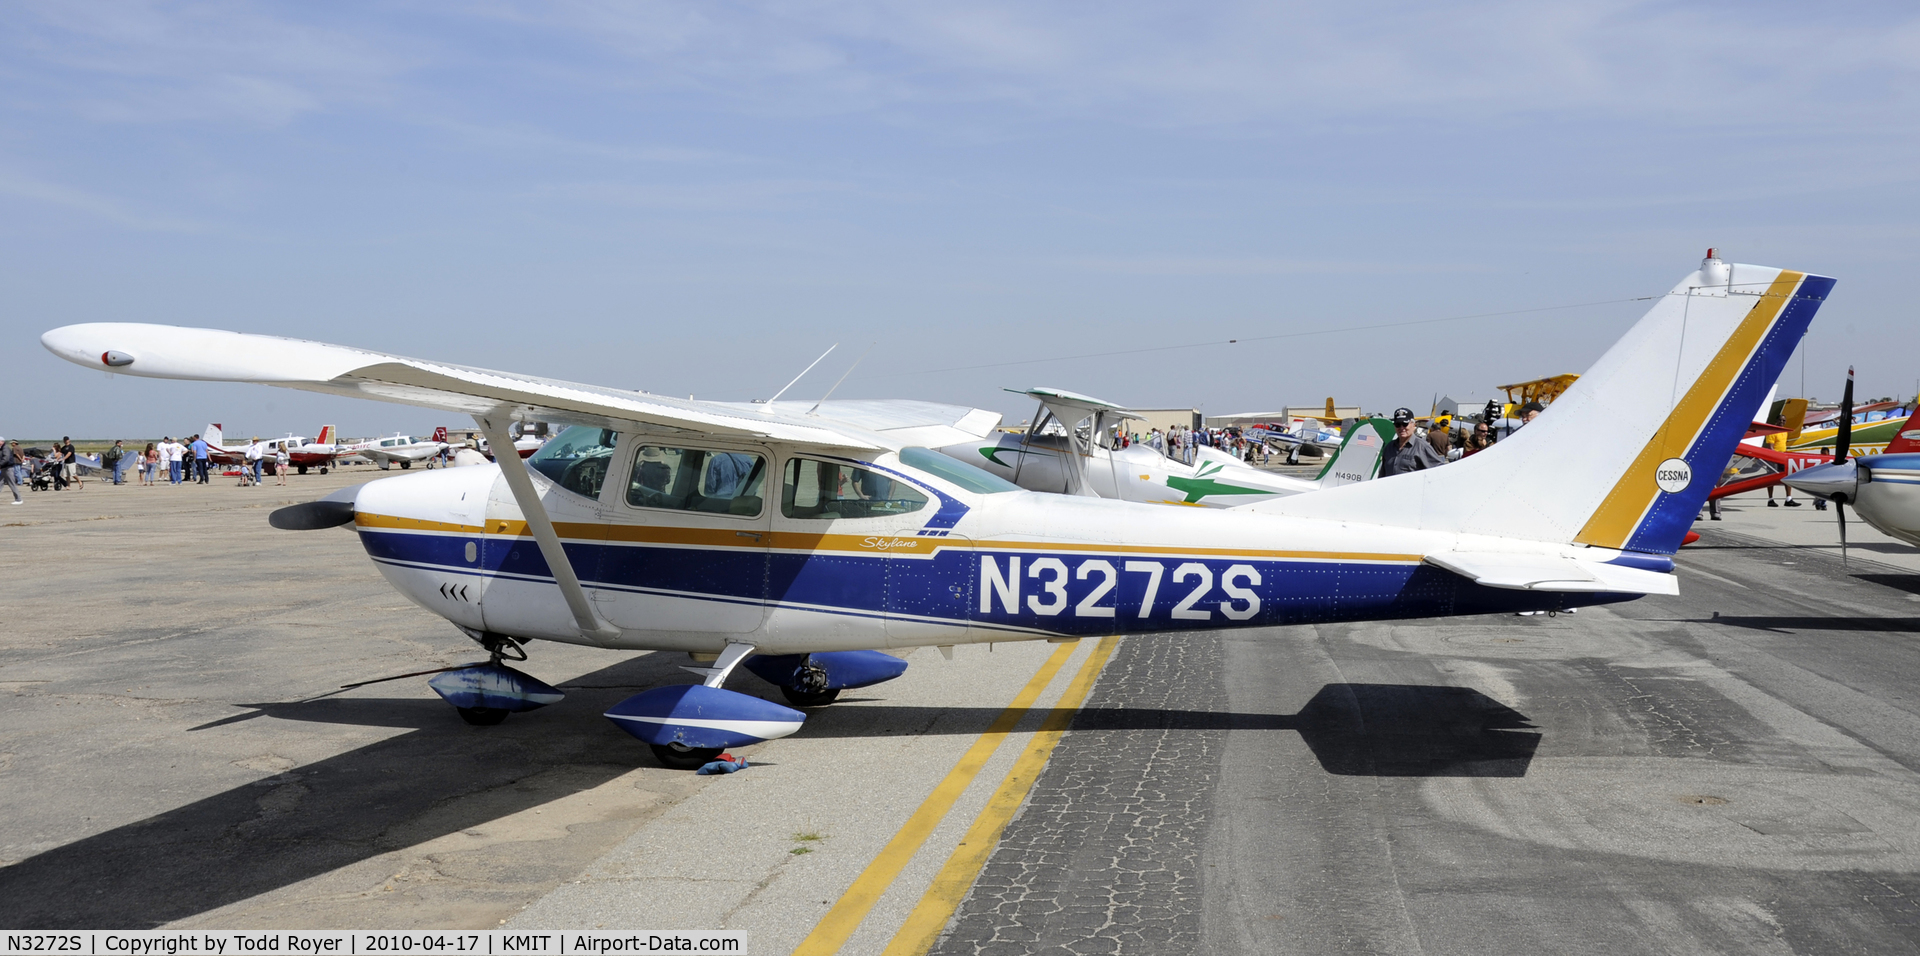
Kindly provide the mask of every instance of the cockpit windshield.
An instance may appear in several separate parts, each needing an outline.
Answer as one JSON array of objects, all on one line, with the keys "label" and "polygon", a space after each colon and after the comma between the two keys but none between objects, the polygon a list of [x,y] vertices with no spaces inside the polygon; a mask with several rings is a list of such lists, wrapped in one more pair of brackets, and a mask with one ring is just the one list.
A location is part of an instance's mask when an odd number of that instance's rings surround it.
[{"label": "cockpit windshield", "polygon": [[953,483],[967,491],[988,494],[1023,490],[1019,486],[986,471],[924,447],[910,447],[900,451],[899,456],[902,463]]},{"label": "cockpit windshield", "polygon": [[[566,489],[591,499],[599,498],[619,435],[612,430],[588,426],[572,426],[548,442],[527,461],[527,465]],[[517,454],[512,445],[502,449],[495,449],[496,454]]]}]

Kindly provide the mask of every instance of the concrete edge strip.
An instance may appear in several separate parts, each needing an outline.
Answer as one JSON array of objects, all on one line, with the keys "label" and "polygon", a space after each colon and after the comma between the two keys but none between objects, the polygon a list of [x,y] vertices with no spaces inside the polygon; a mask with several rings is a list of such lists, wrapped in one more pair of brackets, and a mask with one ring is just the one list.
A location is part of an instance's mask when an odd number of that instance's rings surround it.
[{"label": "concrete edge strip", "polygon": [[1119,637],[1109,636],[1096,646],[1030,743],[885,950],[882,956],[924,956],[936,941],[971,888],[1015,813],[1019,810],[1118,643]]},{"label": "concrete edge strip", "polygon": [[1030,708],[1075,651],[1076,643],[1064,643],[1047,659],[1022,690],[982,734],[822,918],[794,951],[794,956],[828,956],[839,951],[958,800],[1004,740],[1029,712]]}]

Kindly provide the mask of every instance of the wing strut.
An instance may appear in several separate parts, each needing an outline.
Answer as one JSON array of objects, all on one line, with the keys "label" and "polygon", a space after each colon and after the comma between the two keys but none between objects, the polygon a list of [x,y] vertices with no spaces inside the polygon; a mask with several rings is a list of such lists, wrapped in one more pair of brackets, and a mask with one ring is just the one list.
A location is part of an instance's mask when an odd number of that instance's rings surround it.
[{"label": "wing strut", "polygon": [[594,612],[533,483],[526,465],[517,453],[504,416],[497,419],[476,415],[475,420],[486,437],[502,473],[581,631],[590,638],[611,638],[620,635],[618,629],[600,619]]}]

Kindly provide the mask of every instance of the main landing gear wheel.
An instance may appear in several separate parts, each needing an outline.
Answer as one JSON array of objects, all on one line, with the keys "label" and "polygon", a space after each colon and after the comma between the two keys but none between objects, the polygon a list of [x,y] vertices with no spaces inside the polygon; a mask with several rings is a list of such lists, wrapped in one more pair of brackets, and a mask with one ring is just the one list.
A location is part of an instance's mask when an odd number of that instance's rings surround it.
[{"label": "main landing gear wheel", "polygon": [[306,475],[308,471],[308,467],[304,465],[297,466],[297,474],[302,475]]},{"label": "main landing gear wheel", "polygon": [[787,686],[782,686],[781,691],[788,701],[798,707],[813,707],[824,706],[836,700],[842,690],[837,688],[811,692]]},{"label": "main landing gear wheel", "polygon": [[723,751],[719,749],[697,748],[689,748],[676,744],[649,744],[650,749],[658,760],[665,768],[683,770],[694,770],[716,759]]},{"label": "main landing gear wheel", "polygon": [[794,705],[804,707],[824,706],[837,698],[840,692],[838,688],[828,689],[829,675],[821,665],[809,658],[793,674],[793,684],[781,686],[782,694]]},{"label": "main landing gear wheel", "polygon": [[402,470],[406,470],[410,469],[411,462],[406,460],[399,461],[399,463]]},{"label": "main landing gear wheel", "polygon": [[493,726],[502,723],[509,715],[509,711],[497,708],[477,707],[461,707],[456,709],[460,716],[466,723],[476,726]]}]

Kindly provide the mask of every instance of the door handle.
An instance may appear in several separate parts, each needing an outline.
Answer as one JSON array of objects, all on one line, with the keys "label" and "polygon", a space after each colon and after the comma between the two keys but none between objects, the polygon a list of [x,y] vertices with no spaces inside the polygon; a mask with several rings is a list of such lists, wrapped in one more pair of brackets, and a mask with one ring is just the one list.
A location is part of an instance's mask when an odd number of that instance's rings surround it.
[{"label": "door handle", "polygon": [[761,538],[761,534],[752,532],[741,531],[737,531],[735,536],[745,537],[749,537],[758,542]]}]

